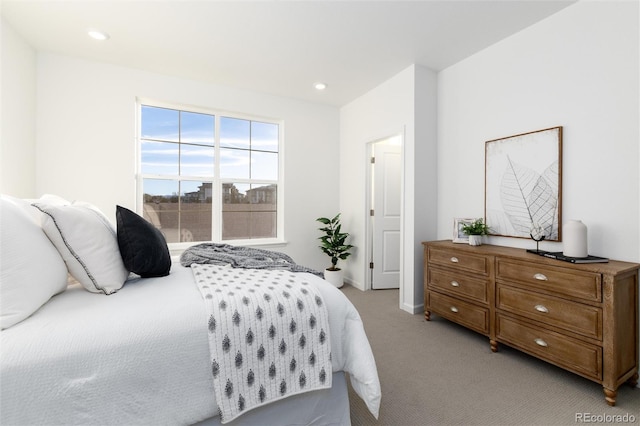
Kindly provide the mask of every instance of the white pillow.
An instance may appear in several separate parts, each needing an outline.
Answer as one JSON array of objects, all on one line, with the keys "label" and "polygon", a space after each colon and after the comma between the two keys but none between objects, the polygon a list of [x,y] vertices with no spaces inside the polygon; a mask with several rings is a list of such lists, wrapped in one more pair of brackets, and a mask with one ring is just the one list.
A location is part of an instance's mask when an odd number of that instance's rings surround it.
[{"label": "white pillow", "polygon": [[28,211],[34,208],[21,200],[3,195],[0,199],[0,328],[5,330],[33,314],[53,296],[65,290],[67,283],[67,269],[61,256],[42,230],[33,220]]},{"label": "white pillow", "polygon": [[40,198],[36,199],[20,199],[11,197],[14,202],[24,209],[39,227],[41,226],[43,213],[38,209],[31,204],[36,203],[45,203],[49,205],[69,205],[72,203],[56,195],[50,194],[43,194]]},{"label": "white pillow", "polygon": [[57,195],[53,194],[43,194],[38,200],[34,200],[34,202],[38,202],[45,203],[49,205],[70,205],[71,203],[67,200]]},{"label": "white pillow", "polygon": [[32,205],[44,213],[41,227],[62,256],[71,275],[82,284],[84,288],[91,292],[109,295],[119,290],[124,284],[128,276],[128,272],[124,265],[119,249],[116,232],[114,228],[108,220],[96,207],[86,203],[76,203],[69,205],[54,205],[37,202]]}]

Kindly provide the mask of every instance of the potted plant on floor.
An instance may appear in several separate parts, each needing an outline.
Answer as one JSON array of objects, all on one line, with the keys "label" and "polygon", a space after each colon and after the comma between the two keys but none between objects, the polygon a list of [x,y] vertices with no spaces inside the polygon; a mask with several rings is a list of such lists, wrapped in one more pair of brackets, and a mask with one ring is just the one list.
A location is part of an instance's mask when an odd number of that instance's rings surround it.
[{"label": "potted plant on floor", "polygon": [[482,218],[480,218],[470,223],[463,224],[462,229],[463,233],[469,236],[469,245],[477,246],[482,245],[482,236],[489,234],[490,228],[484,223]]},{"label": "potted plant on floor", "polygon": [[338,260],[346,260],[351,254],[349,250],[354,247],[345,241],[350,234],[341,232],[340,212],[332,219],[321,217],[315,220],[325,225],[318,229],[325,234],[318,238],[321,242],[320,249],[331,258],[331,267],[324,270],[324,278],[338,288],[342,287],[343,283],[343,274],[341,269],[337,267]]}]

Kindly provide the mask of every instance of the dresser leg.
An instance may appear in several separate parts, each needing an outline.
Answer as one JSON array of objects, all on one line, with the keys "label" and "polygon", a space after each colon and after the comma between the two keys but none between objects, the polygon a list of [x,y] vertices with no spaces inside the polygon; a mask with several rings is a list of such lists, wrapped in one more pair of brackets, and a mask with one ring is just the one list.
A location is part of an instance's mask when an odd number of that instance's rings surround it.
[{"label": "dresser leg", "polygon": [[492,353],[493,352],[498,352],[498,342],[490,339],[490,344]]},{"label": "dresser leg", "polygon": [[639,375],[640,374],[636,373],[628,380],[629,385],[633,388],[635,388],[636,387],[638,383]]},{"label": "dresser leg", "polygon": [[604,393],[605,395],[605,399],[608,405],[611,406],[615,406],[616,402],[617,392],[617,390],[612,390],[605,388],[603,388]]},{"label": "dresser leg", "polygon": [[425,311],[425,319],[426,321],[430,321],[430,313],[431,315],[430,311]]}]

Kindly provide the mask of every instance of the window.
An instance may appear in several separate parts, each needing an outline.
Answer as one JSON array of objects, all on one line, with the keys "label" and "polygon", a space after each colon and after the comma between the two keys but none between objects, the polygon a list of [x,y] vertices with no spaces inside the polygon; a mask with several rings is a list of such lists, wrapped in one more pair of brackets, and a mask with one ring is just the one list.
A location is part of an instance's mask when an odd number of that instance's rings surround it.
[{"label": "window", "polygon": [[206,241],[272,239],[280,238],[279,229],[280,149],[280,123],[273,121],[200,111],[191,111],[142,102],[139,106],[140,120],[139,149],[140,154],[139,199],[144,217],[162,231],[168,243]]}]

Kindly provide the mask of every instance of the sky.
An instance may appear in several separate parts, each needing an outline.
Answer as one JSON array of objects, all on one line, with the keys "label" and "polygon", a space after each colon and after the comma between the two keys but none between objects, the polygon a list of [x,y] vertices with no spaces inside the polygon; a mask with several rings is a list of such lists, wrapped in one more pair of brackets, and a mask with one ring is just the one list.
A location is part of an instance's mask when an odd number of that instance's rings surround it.
[{"label": "sky", "polygon": [[[196,191],[204,180],[214,180],[215,142],[215,117],[212,115],[141,105],[141,173],[147,175],[178,175],[195,179],[189,182],[183,181],[179,190],[177,181],[145,178],[143,192],[157,195],[168,195]],[[242,179],[255,179],[275,182],[278,178],[278,124],[220,116],[219,124],[220,142],[219,152],[220,158],[220,178],[225,180]],[[237,188],[250,188],[247,184]]]}]

